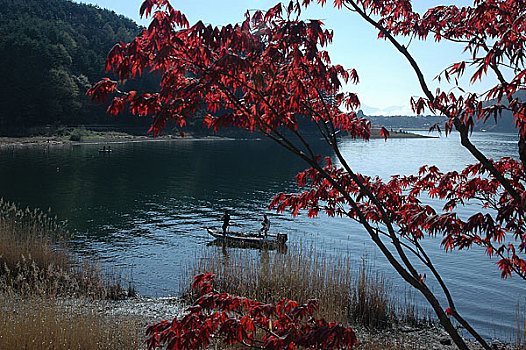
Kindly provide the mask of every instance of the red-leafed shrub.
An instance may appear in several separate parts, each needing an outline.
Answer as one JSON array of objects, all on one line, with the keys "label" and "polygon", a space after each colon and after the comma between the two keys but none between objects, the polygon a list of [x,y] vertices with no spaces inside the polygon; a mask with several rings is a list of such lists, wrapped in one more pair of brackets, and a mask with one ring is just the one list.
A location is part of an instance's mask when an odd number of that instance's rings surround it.
[{"label": "red-leafed shrub", "polygon": [[328,322],[323,319],[316,319],[313,315],[317,308],[316,300],[311,300],[304,304],[299,304],[293,301],[282,299],[274,304],[265,304],[229,294],[216,291],[213,286],[214,275],[208,273],[196,275],[192,288],[198,292],[200,296],[192,307],[188,308],[183,316],[176,318],[171,322],[166,320],[151,325],[147,330],[148,339],[146,343],[149,349],[161,348],[174,349],[202,349],[207,347],[214,341],[220,341],[227,345],[243,344],[252,348],[275,350],[282,349],[352,349],[356,342],[356,336],[352,329],[344,326],[340,323]]}]

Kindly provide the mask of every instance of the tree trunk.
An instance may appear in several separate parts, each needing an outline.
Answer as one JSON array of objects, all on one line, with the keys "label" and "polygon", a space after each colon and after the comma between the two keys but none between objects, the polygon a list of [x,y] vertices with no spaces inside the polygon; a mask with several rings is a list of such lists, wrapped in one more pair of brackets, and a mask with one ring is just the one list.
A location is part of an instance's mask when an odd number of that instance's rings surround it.
[{"label": "tree trunk", "polygon": [[439,319],[440,323],[444,328],[444,329],[449,335],[455,345],[461,350],[469,350],[463,338],[459,334],[457,330],[452,323],[449,317],[442,308],[440,304],[431,291],[426,285],[420,285],[417,289],[421,290],[420,291],[428,301],[435,313]]},{"label": "tree trunk", "polygon": [[518,144],[519,152],[519,156],[525,170],[526,170],[526,140],[524,135],[520,135],[520,138]]}]

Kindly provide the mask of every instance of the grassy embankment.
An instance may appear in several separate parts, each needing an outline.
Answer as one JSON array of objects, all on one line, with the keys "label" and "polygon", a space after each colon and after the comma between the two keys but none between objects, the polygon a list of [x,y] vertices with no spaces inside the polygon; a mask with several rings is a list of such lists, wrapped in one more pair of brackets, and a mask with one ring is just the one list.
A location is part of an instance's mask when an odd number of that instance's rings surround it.
[{"label": "grassy embankment", "polygon": [[112,283],[92,264],[81,264],[68,253],[67,248],[62,242],[62,238],[68,234],[64,226],[40,211],[20,210],[14,205],[0,200],[0,349],[137,349],[143,341],[142,336],[143,331],[134,319],[120,319],[101,313],[89,301],[122,297],[125,292],[119,284]]}]

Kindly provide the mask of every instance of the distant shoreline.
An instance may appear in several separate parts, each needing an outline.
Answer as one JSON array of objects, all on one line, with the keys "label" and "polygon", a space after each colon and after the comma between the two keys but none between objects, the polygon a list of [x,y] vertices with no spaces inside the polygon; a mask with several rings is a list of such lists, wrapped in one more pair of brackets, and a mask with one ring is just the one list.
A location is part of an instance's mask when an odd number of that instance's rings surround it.
[{"label": "distant shoreline", "polygon": [[[172,141],[179,140],[233,140],[236,138],[217,136],[195,137],[190,134],[184,137],[172,135],[164,135],[155,137],[142,135],[140,136],[128,134],[120,132],[91,132],[89,135],[85,136],[79,141],[71,141],[68,136],[38,136],[16,137],[0,137],[0,148],[7,147],[54,145],[61,145],[106,144],[116,143],[139,142]],[[433,136],[422,135],[410,132],[400,131],[390,131],[390,138],[396,139],[401,138],[433,138]],[[370,139],[378,139],[383,138],[380,134],[379,129],[372,129]]]},{"label": "distant shoreline", "polygon": [[[402,130],[404,129],[400,129],[397,131],[388,129],[389,133],[390,133],[389,138],[395,139],[404,138],[435,138],[438,136],[429,135],[425,135],[419,134],[412,132]],[[375,139],[382,138],[384,137],[380,135],[380,129],[373,128],[372,130],[371,128],[371,139]],[[425,130],[422,131],[425,132]]]}]

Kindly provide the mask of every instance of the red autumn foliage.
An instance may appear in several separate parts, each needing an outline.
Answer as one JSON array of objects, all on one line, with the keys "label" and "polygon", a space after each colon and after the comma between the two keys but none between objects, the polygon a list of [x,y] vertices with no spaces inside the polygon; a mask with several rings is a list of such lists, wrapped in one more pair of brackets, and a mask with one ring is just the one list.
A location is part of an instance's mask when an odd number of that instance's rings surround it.
[{"label": "red autumn foliage", "polygon": [[[320,20],[300,20],[301,9],[316,1],[290,1],[287,6],[278,4],[266,12],[258,11],[248,12],[243,23],[216,27],[199,22],[190,26],[184,15],[173,8],[167,0],[145,0],[140,13],[153,19],[151,24],[129,44],[117,44],[108,55],[107,66],[122,82],[148,71],[156,73],[161,77],[160,91],[148,93],[125,92],[117,89],[118,83],[106,79],[94,85],[88,92],[96,102],[103,102],[112,94],[114,100],[107,111],[116,114],[127,108],[134,114],[153,116],[151,132],[156,136],[171,118],[181,126],[198,110],[206,109],[205,125],[216,130],[221,127],[237,127],[266,135],[307,162],[310,168],[297,175],[297,181],[303,192],[291,194],[277,194],[270,207],[297,215],[301,209],[316,217],[321,210],[331,216],[346,216],[361,223],[373,241],[402,278],[419,291],[427,300],[441,323],[459,348],[468,349],[450,320],[455,319],[488,350],[488,345],[459,313],[444,281],[420,243],[427,235],[442,236],[444,250],[467,249],[475,245],[481,246],[490,258],[494,257],[503,277],[515,276],[526,279],[525,171],[526,157],[526,103],[518,98],[526,85],[525,54],[526,5],[524,0],[475,0],[472,7],[438,6],[430,9],[422,15],[413,10],[410,0],[335,0],[334,7],[359,15],[379,32],[379,37],[390,42],[408,62],[417,75],[424,96],[411,99],[412,108],[417,114],[429,110],[446,116],[445,133],[458,132],[462,145],[476,158],[476,163],[460,171],[442,172],[434,166],[424,165],[416,175],[394,176],[388,181],[355,173],[340,152],[338,145],[339,131],[366,140],[370,137],[370,123],[353,112],[360,106],[356,94],[342,91],[342,82],[359,83],[357,72],[331,63],[329,55],[323,48],[332,40],[333,33],[325,28]],[[458,85],[460,77],[470,70],[471,82],[485,79],[491,72],[498,82],[483,94],[468,92],[466,87],[457,86],[460,93],[437,91],[432,94],[418,64],[397,36],[425,39],[431,36],[437,41],[445,40],[462,44],[471,59],[453,63],[438,77]],[[201,345],[217,331],[226,336],[227,342],[251,341],[250,336],[255,321],[228,320],[224,315],[220,327],[205,316],[199,304],[182,320],[160,323],[150,330],[151,334],[164,334],[165,338],[150,338],[150,342],[191,346]],[[512,111],[519,138],[518,156],[492,160],[481,153],[469,138],[476,122],[498,117],[505,110]],[[317,128],[320,137],[333,149],[335,161],[320,156],[304,136],[300,119],[306,119]],[[229,295],[227,306],[220,295],[207,290],[201,302],[213,307],[248,307],[256,304]],[[460,206],[477,204],[482,210],[464,219],[455,212]],[[443,208],[434,208],[422,202],[423,195],[444,200]],[[426,282],[432,278],[440,285],[439,291],[432,291]],[[195,331],[181,339],[180,327]],[[425,268],[427,274],[415,266],[411,259],[417,259]],[[444,296],[445,308],[434,293]],[[387,138],[389,133],[383,128],[380,133]],[[197,286],[210,288],[206,281]],[[323,6],[326,0],[316,0]]]},{"label": "red autumn foliage", "polygon": [[[389,182],[385,183],[380,179],[358,175],[360,183],[381,202],[390,221],[397,226],[399,235],[410,240],[419,240],[429,235],[444,235],[442,245],[446,251],[454,249],[467,249],[474,245],[482,246],[490,258],[495,256],[504,278],[515,274],[526,280],[526,265],[524,260],[519,254],[524,253],[526,226],[523,216],[519,215],[524,206],[515,202],[495,179],[486,175],[487,171],[479,164],[467,166],[462,172],[453,171],[442,174],[437,167],[422,166],[418,175],[406,176],[393,176]],[[310,187],[306,191],[296,194],[278,194],[269,205],[279,212],[290,210],[294,216],[301,210],[307,210],[310,216],[316,216],[321,209],[329,216],[348,216],[359,221],[359,213],[346,209],[347,199],[324,176],[322,172],[311,168],[297,175],[297,183],[299,187]],[[380,224],[384,221],[382,213],[356,181],[344,170],[332,164],[328,157],[322,170],[336,180],[346,194],[351,194],[356,200],[359,210],[365,217],[368,222]],[[504,158],[492,163],[516,188],[524,197],[526,177],[521,163],[513,159]],[[464,205],[470,201],[476,201],[484,209],[495,213],[497,215],[476,213],[463,220],[453,211],[458,207]],[[441,212],[420,201],[422,194],[445,201]],[[509,240],[516,240],[520,242],[517,250]]]},{"label": "red autumn foliage", "polygon": [[[319,46],[326,46],[332,39],[332,32],[322,28],[321,21],[314,20],[304,21],[282,17],[283,8],[280,4],[264,14],[260,10],[248,15],[242,24],[213,27],[199,22],[189,28],[183,15],[173,9],[167,1],[146,1],[140,11],[148,14],[154,4],[161,9],[154,13],[152,23],[130,44],[117,44],[109,53],[107,65],[122,81],[130,79],[144,71],[153,71],[161,74],[161,92],[153,94],[140,94],[121,92],[110,107],[109,112],[116,114],[128,106],[133,114],[154,116],[152,131],[156,136],[169,118],[182,123],[204,105],[210,113],[216,113],[220,107],[229,111],[219,117],[209,114],[205,121],[209,127],[216,129],[223,126],[234,126],[264,133],[283,127],[294,130],[298,129],[298,118],[311,118],[321,125],[327,120],[336,128],[348,131],[355,137],[369,139],[369,125],[367,120],[358,118],[355,112],[342,112],[339,107],[354,108],[360,106],[356,94],[340,92],[341,81],[358,82],[356,70],[346,70],[338,65],[331,65],[328,52],[319,50]],[[108,88],[111,81],[107,79],[94,85],[88,92],[96,102],[103,101],[115,91],[116,81]],[[294,10],[286,9],[288,17],[292,16]],[[174,31],[175,25],[184,27]]]},{"label": "red autumn foliage", "polygon": [[149,349],[163,348],[170,349],[183,349],[188,350],[206,348],[216,339],[222,339],[224,344],[232,346],[238,344],[260,349],[266,349],[270,350],[303,348],[308,349],[352,349],[357,341],[353,330],[338,323],[328,322],[323,319],[316,319],[313,315],[317,309],[316,300],[311,300],[304,304],[299,304],[293,301],[282,299],[274,304],[265,304],[214,290],[213,285],[214,275],[207,273],[198,275],[194,279],[192,288],[198,292],[200,296],[192,307],[188,308],[183,316],[170,322],[166,320],[154,324],[148,327],[147,332],[148,338],[146,342]]}]

